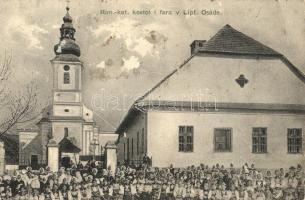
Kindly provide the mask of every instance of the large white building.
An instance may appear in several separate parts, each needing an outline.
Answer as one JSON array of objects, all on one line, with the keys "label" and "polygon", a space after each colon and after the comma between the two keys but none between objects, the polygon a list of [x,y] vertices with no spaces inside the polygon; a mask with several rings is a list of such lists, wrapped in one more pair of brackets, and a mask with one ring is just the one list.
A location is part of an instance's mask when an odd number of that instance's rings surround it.
[{"label": "large white building", "polygon": [[305,165],[304,152],[305,106],[305,76],[285,56],[227,25],[220,29],[209,41],[195,40],[191,45],[191,56],[180,66],[162,80],[134,103],[116,131],[120,134],[118,142],[118,159],[121,164],[127,160],[137,162],[146,154],[152,159],[152,166],[166,167],[172,164],[176,167],[183,167],[202,163],[210,165],[220,163],[227,166],[231,163],[240,166],[245,163],[255,163],[258,168],[288,167],[300,163]]},{"label": "large white building", "polygon": [[104,133],[100,131],[93,118],[93,112],[85,106],[82,100],[82,75],[84,68],[82,61],[79,59],[80,55],[80,48],[76,43],[74,38],[75,30],[72,23],[72,19],[69,13],[69,8],[67,8],[67,12],[63,19],[63,23],[60,29],[60,42],[54,46],[54,51],[56,55],[51,61],[53,72],[53,97],[52,102],[48,107],[43,110],[42,115],[35,128],[25,129],[19,129],[19,165],[31,165],[35,168],[40,165],[47,165],[47,145],[50,138],[52,138],[58,143],[61,159],[61,164],[67,163],[71,160],[77,162],[80,160],[87,160],[101,155],[106,142],[116,140],[116,134],[110,132]]}]

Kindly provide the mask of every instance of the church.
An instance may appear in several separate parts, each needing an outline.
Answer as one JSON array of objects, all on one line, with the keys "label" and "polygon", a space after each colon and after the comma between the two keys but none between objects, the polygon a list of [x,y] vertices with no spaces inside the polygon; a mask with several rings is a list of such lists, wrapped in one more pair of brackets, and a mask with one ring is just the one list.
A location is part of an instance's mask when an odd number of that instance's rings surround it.
[{"label": "church", "polygon": [[210,40],[195,40],[190,46],[190,56],[180,65],[140,98],[133,104],[117,129],[119,135],[118,144],[118,162],[140,163],[146,154],[151,160],[152,166],[161,167],[167,167],[171,164],[175,167],[185,167],[191,165],[198,165],[202,163],[211,166],[218,163],[228,167],[231,163],[238,167],[245,163],[252,164],[259,168],[287,168],[293,165],[300,164],[305,165],[303,131],[305,127],[305,75],[283,55],[228,25],[224,25]]},{"label": "church", "polygon": [[52,103],[43,110],[39,119],[35,127],[31,128],[18,129],[19,139],[19,166],[31,166],[36,169],[40,166],[47,166],[47,145],[51,139],[53,144],[58,145],[61,165],[65,165],[72,161],[75,163],[92,159],[100,159],[103,152],[104,139],[116,140],[116,134],[100,132],[99,128],[96,124],[93,118],[93,112],[83,104],[82,97],[82,75],[84,70],[84,66],[80,58],[81,53],[80,48],[77,44],[74,36],[76,31],[72,23],[72,18],[69,13],[69,8],[66,7],[67,12],[63,19],[63,23],[60,29],[60,42],[54,46],[55,57],[50,61],[53,69],[53,96]]}]

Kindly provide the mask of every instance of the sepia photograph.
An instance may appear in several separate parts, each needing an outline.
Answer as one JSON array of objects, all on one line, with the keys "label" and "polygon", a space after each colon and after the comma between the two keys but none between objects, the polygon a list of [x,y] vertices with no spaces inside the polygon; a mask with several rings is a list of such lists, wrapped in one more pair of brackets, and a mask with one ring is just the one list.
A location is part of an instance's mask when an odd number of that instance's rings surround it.
[{"label": "sepia photograph", "polygon": [[0,196],[1,200],[305,200],[305,97],[305,1],[301,0],[89,0],[0,0]]}]

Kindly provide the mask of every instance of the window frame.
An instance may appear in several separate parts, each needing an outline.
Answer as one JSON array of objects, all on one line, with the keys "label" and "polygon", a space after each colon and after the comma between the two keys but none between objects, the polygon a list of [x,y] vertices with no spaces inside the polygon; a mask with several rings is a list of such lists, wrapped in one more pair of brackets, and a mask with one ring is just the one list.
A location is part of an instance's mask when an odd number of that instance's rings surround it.
[{"label": "window frame", "polygon": [[[214,136],[213,134],[214,139],[213,140],[214,144],[213,148],[215,153],[228,153],[233,152],[233,128],[229,127],[220,127],[218,128],[214,128]],[[229,143],[230,147],[229,149],[225,150],[218,150],[216,147],[216,131],[218,131],[219,130],[223,130],[230,131]]]},{"label": "window frame", "polygon": [[[178,152],[181,153],[193,153],[194,151],[194,126],[192,125],[182,125],[178,126]],[[188,138],[191,137],[191,141],[189,143]],[[182,133],[181,130],[183,127],[184,131]],[[192,130],[188,131],[189,127]],[[182,137],[182,143],[180,139],[181,139]],[[182,149],[181,147],[182,144]]]},{"label": "window frame", "polygon": [[[251,137],[252,141],[252,153],[255,154],[267,154],[268,152],[268,131],[267,127],[253,127],[252,129],[252,133]],[[255,153],[254,148],[254,130],[256,129],[264,129],[265,131],[265,151],[256,151]],[[255,145],[257,146],[261,146],[263,145],[258,142],[259,143]],[[260,138],[262,137],[260,136],[255,136]]]},{"label": "window frame", "polygon": [[[303,135],[302,128],[287,128],[287,153],[290,154],[303,154]],[[289,146],[291,146],[291,145],[295,147],[299,145],[295,144],[289,144],[289,139],[299,139],[301,140],[300,147],[300,148],[299,152],[295,152],[289,151]],[[300,131],[300,137],[298,137],[300,138],[296,137],[295,138],[289,137],[289,131],[291,131],[292,130],[296,130]]]}]

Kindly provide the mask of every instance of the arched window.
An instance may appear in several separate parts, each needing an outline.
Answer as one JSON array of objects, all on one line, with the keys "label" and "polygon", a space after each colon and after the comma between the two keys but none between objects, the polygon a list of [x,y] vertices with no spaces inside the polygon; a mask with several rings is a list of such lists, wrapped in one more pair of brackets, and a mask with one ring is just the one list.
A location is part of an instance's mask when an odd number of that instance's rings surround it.
[{"label": "arched window", "polygon": [[64,84],[70,84],[70,73],[68,72],[64,72]]},{"label": "arched window", "polygon": [[64,78],[63,76],[64,80],[64,84],[70,84],[70,72],[69,74],[70,66],[68,65],[64,65],[63,70],[64,68],[65,73],[64,71]]},{"label": "arched window", "polygon": [[67,137],[68,137],[68,133],[69,131],[67,127],[65,127],[64,130],[64,136]]}]

